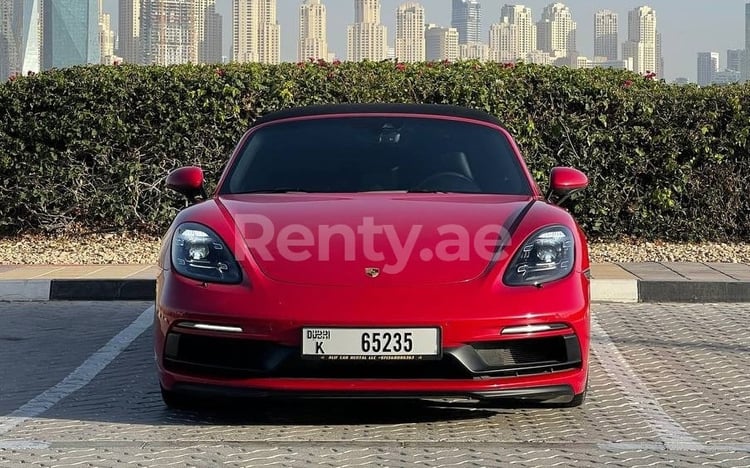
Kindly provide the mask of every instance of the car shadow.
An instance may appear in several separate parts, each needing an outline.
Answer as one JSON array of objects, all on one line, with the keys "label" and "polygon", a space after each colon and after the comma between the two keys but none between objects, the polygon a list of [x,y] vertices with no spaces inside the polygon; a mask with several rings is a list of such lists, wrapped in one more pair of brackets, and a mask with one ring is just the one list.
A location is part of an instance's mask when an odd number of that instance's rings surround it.
[{"label": "car shadow", "polygon": [[[474,420],[484,419],[497,415],[502,408],[468,401],[408,399],[276,399],[259,399],[236,398],[217,401],[205,401],[197,400],[187,407],[178,409],[164,407],[164,412],[172,416],[162,421],[176,422],[183,416],[193,423],[199,421],[212,424],[232,425],[353,425],[420,423]],[[507,409],[520,408],[509,403]]]}]

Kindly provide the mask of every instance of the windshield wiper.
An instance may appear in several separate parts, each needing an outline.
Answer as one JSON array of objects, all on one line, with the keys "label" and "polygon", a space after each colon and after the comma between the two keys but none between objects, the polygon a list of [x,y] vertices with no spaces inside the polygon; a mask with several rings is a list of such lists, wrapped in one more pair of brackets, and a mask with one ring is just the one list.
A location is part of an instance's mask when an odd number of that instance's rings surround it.
[{"label": "windshield wiper", "polygon": [[442,190],[424,189],[411,189],[406,192],[409,193],[416,193],[437,194],[459,193],[461,192],[451,192]]}]

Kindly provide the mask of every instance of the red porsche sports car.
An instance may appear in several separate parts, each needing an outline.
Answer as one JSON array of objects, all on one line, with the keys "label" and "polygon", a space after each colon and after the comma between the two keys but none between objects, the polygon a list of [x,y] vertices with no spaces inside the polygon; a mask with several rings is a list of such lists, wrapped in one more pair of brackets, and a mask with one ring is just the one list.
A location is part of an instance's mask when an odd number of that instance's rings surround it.
[{"label": "red porsche sports car", "polygon": [[513,139],[496,118],[480,111],[451,106],[396,104],[314,106],[281,111],[260,118],[239,142],[212,196],[206,195],[201,168],[187,166],[169,174],[166,185],[188,197],[192,205],[178,214],[165,237],[160,257],[155,314],[155,353],[163,398],[168,406],[183,405],[195,396],[412,397],[463,397],[474,400],[521,399],[566,406],[580,406],[586,394],[589,345],[589,261],[585,237],[569,213],[556,205],[589,183],[585,175],[572,168],[554,168],[546,197],[534,181]]}]

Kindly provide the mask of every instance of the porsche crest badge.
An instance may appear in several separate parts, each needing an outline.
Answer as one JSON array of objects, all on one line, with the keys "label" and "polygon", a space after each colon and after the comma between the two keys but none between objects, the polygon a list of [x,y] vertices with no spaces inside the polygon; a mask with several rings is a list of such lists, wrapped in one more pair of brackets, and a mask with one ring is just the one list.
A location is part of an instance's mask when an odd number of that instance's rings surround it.
[{"label": "porsche crest badge", "polygon": [[376,278],[380,275],[380,271],[381,272],[379,268],[369,267],[371,268],[365,268],[365,273],[368,277],[372,278]]}]

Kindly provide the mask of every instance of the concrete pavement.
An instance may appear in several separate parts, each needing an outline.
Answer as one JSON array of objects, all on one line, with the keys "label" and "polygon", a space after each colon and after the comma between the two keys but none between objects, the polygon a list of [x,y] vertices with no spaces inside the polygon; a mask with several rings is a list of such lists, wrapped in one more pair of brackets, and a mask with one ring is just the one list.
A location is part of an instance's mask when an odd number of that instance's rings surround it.
[{"label": "concrete pavement", "polygon": [[469,402],[446,400],[227,400],[220,406],[168,411],[161,401],[155,370],[150,326],[153,315],[150,302],[59,302],[0,303],[3,327],[0,331],[0,466],[151,467],[175,466],[406,467],[484,466],[489,467],[668,467],[750,467],[750,360],[750,309],[744,304],[628,304],[598,303],[593,305],[589,395],[583,407],[569,409],[503,404],[476,405]]},{"label": "concrete pavement", "polygon": [[[750,264],[698,263],[655,263],[601,263],[592,265],[592,300],[596,302],[676,302],[689,303],[750,302]],[[93,300],[152,300],[158,267],[151,265],[86,265],[52,266],[0,265],[0,301]]]}]

